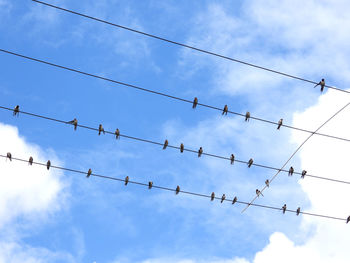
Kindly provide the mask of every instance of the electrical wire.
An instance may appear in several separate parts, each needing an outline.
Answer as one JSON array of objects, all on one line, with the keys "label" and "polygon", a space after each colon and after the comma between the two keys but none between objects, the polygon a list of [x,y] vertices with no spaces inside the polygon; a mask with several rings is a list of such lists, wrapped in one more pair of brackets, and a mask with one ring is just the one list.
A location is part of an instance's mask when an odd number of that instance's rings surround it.
[{"label": "electrical wire", "polygon": [[[35,0],[31,0],[34,2],[63,11],[103,23],[129,31],[149,37],[186,48],[217,57],[248,66],[256,68],[273,73],[281,75],[286,77],[291,78],[313,84],[319,84],[317,82],[300,77],[279,71],[247,62],[241,60],[226,56],[199,48],[168,39],[152,34],[114,23],[94,17],[68,9],[57,6],[41,1]],[[331,86],[325,85],[325,87],[347,93],[350,93],[349,91],[344,90]]]},{"label": "electrical wire", "polygon": [[[313,135],[313,133],[306,138],[292,154],[283,165],[280,170],[278,170],[274,176],[269,180],[269,185],[275,179],[280,172],[288,163],[302,147]],[[314,131],[316,132],[319,130],[323,127],[336,116],[346,108],[350,105],[350,102],[349,102],[345,105],[330,117],[321,125]],[[253,203],[258,197],[258,193],[252,200],[242,211],[242,213],[249,207],[251,203]],[[260,192],[261,194],[266,188],[270,187],[265,184],[265,185]]]},{"label": "electrical wire", "polygon": [[[18,113],[38,118],[56,122],[66,124],[73,125],[66,121],[55,118],[24,111],[19,110]],[[165,144],[163,143],[154,141],[146,139],[128,135],[119,133],[119,136],[122,137],[133,140],[161,146]],[[306,176],[313,178],[325,180],[335,182],[337,183],[350,184],[350,181],[346,181],[330,178],[312,175],[307,173]],[[254,163],[251,165],[261,168],[273,170],[280,172],[288,173],[288,170],[281,169],[274,167],[256,163]],[[203,152],[202,151],[202,155],[225,160],[231,161],[232,158],[209,153]],[[98,132],[100,129],[89,126],[78,124],[76,125],[82,128]],[[198,154],[198,150],[189,149],[189,148],[182,149],[187,152],[192,152],[190,153]],[[6,107],[0,105],[0,109],[9,111],[13,111],[13,109]],[[234,158],[234,162],[245,164],[248,162]],[[167,144],[167,148],[180,149],[180,147]],[[115,132],[105,130],[104,133],[115,136]],[[293,173],[295,174],[302,175],[302,173],[297,171]]]},{"label": "electrical wire", "polygon": [[[126,87],[135,89],[165,97],[176,100],[188,103],[193,104],[193,101],[175,96],[160,92],[144,88],[123,82],[111,79],[79,70],[64,66],[60,65],[50,62],[27,56],[6,50],[0,49],[1,52],[37,62],[52,66],[58,68],[81,74],[87,76],[107,81]],[[281,126],[303,132],[313,134],[343,141],[350,142],[350,139],[340,137],[321,133],[315,133],[309,130],[291,126],[291,125],[282,124]],[[271,124],[278,126],[278,122],[276,122],[269,120],[257,117],[251,116],[250,119],[251,119]],[[223,111],[223,109],[218,107],[202,103],[199,103],[196,105],[212,109],[219,111]],[[240,113],[228,110],[228,113],[239,116],[245,117],[245,114]]]},{"label": "electrical wire", "polygon": [[[347,219],[343,218],[325,215],[300,211],[300,214],[331,219],[343,221],[347,222]],[[50,164],[50,168],[76,173],[82,174],[86,175],[88,173],[83,171],[75,169],[58,166]],[[90,177],[91,176],[122,182],[125,182],[125,179],[118,178],[114,177],[91,173]],[[211,195],[202,194],[194,192],[188,191],[180,190],[179,193],[200,197],[209,198],[210,200]],[[282,208],[267,205],[255,204],[251,204],[253,206],[267,209],[278,210],[282,210]],[[153,184],[152,187],[158,189],[167,191],[176,192],[176,189],[171,188],[162,186],[158,186]],[[148,183],[144,183],[136,181],[129,180],[128,183],[130,184],[134,184],[148,187],[149,185]],[[29,161],[21,158],[17,158],[12,156],[10,159],[27,163]],[[220,200],[227,202],[233,202],[233,200],[227,198],[223,200],[219,197],[214,197],[215,200]],[[46,167],[47,165],[46,163],[36,162],[33,161],[32,164]],[[238,200],[234,203],[241,204],[249,204],[248,202]],[[286,212],[295,213],[297,212],[293,210],[286,209]],[[0,157],[7,158],[7,156],[0,154]]]}]

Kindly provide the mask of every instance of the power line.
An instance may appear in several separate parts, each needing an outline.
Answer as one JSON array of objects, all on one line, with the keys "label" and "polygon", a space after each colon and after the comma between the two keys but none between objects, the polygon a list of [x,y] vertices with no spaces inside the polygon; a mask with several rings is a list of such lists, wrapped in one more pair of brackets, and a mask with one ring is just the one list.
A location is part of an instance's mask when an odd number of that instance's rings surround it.
[{"label": "power line", "polygon": [[[292,154],[283,165],[280,170],[278,170],[274,176],[269,180],[269,184],[275,179],[280,172],[288,163],[302,147],[313,135],[312,133],[311,135],[306,138]],[[314,131],[316,132],[322,128],[324,126],[342,111],[347,107],[350,105],[350,101],[330,117],[321,125]],[[259,194],[257,192],[257,194],[248,205],[244,208],[242,212],[244,212],[249,206],[252,203],[258,198]],[[265,185],[260,192],[261,193],[267,188],[270,186],[266,184]]]},{"label": "power line", "polygon": [[[193,104],[193,101],[175,96],[160,92],[144,88],[123,82],[111,79],[97,75],[89,73],[79,70],[60,65],[56,64],[46,61],[31,57],[20,54],[6,50],[0,48],[0,51],[9,54],[26,59],[37,62],[52,66],[58,68],[81,74],[87,76],[107,81],[126,87],[135,89],[165,97],[176,100],[188,103]],[[334,139],[342,140],[343,141],[350,142],[350,139],[340,137],[321,133],[315,133],[309,130],[291,126],[290,125],[282,124],[281,126],[291,129],[308,133],[322,136]],[[250,120],[251,119],[271,124],[278,126],[278,122],[276,122],[258,117],[250,116]],[[219,111],[223,111],[223,109],[218,107],[198,102],[197,105]],[[234,115],[244,117],[247,115],[229,110],[227,112]]]},{"label": "power line", "polygon": [[[44,2],[36,0],[31,0],[34,2],[63,11],[103,23],[129,31],[149,37],[169,43],[197,51],[203,53],[214,56],[234,62],[242,64],[248,66],[256,68],[273,73],[281,75],[286,77],[291,78],[313,84],[319,84],[317,82],[300,77],[279,71],[247,62],[241,60],[226,56],[199,48],[168,39],[152,34],[114,23],[94,17],[81,13],[68,9],[57,6]],[[349,91],[344,90],[331,86],[325,85],[325,87],[347,93],[350,93]]]},{"label": "power line", "polygon": [[[24,111],[19,110],[16,112],[23,114],[38,118],[52,121],[65,124],[70,124],[66,121],[55,118]],[[138,137],[128,135],[119,133],[118,136],[133,140],[161,146],[164,146],[164,143],[154,141]],[[302,176],[307,176],[313,178],[325,180],[339,183],[350,184],[350,182],[341,180],[324,177],[317,176],[308,174]],[[258,167],[266,169],[273,170],[280,172],[288,172],[288,170],[281,169],[274,167],[257,163],[253,163],[252,165]],[[232,158],[214,154],[203,152],[200,154],[203,155],[224,160],[231,161]],[[82,128],[99,132],[100,129],[89,126],[78,124],[76,125]],[[183,148],[183,151],[190,152],[198,155],[198,150],[195,150],[187,148]],[[168,144],[166,147],[180,150],[181,147]],[[242,163],[243,165],[248,163],[245,161],[234,158],[234,162]],[[6,107],[0,105],[0,109],[11,111],[13,111],[13,109]],[[110,135],[116,136],[115,132],[104,130],[104,132]],[[294,172],[295,174],[302,175],[302,172]]]},{"label": "power line", "polygon": [[[332,216],[324,215],[319,214],[300,211],[300,215],[301,214],[319,217],[343,221],[347,222],[347,219]],[[51,162],[49,168],[52,168],[65,171],[82,174],[86,175],[88,173],[83,171],[75,169],[52,165]],[[211,199],[211,195],[202,194],[194,192],[189,191],[179,190],[179,193],[200,197]],[[125,182],[125,179],[118,178],[92,173],[88,176],[93,176],[101,178],[106,179],[112,180],[120,182]],[[252,206],[275,210],[282,210],[282,208],[267,205],[255,204],[251,204]],[[176,192],[177,190],[169,187],[159,186],[152,184],[152,188],[154,188],[167,191]],[[149,187],[149,183],[143,183],[141,182],[128,180],[128,183],[143,186]],[[232,203],[235,200],[226,198],[224,200],[220,197],[214,197],[214,199],[223,201]],[[14,160],[23,162],[28,163],[28,160],[23,159],[14,157],[11,154],[11,160]],[[31,163],[36,165],[43,166],[47,167],[47,163],[36,162],[32,161]],[[234,203],[246,205],[250,203],[236,199]],[[286,212],[295,213],[297,212],[293,210],[286,209]],[[0,154],[0,157],[6,158],[9,156]]]}]

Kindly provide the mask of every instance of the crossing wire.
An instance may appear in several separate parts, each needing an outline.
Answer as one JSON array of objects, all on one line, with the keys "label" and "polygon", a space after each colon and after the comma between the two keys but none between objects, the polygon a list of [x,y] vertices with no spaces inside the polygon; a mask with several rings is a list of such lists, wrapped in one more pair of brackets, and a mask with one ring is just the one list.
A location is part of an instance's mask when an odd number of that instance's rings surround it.
[{"label": "crossing wire", "polygon": [[[347,222],[347,218],[343,218],[325,215],[300,211],[300,214],[330,219],[343,221]],[[50,168],[86,175],[87,174],[86,170],[85,172],[80,170],[58,166],[52,165],[51,163]],[[91,173],[91,176],[121,182],[125,182],[125,179],[108,176],[103,175],[94,173]],[[179,193],[200,197],[211,199],[211,195],[204,194],[188,191],[180,190]],[[256,207],[268,209],[281,211],[283,209],[278,207],[274,206],[258,204],[249,204]],[[175,192],[177,190],[169,187],[160,186],[152,184],[152,188],[168,191]],[[136,181],[129,180],[128,183],[147,187],[149,186],[149,184]],[[11,156],[12,160],[28,163],[28,160]],[[48,165],[45,163],[37,162],[33,161],[32,164],[46,167]],[[243,201],[238,200],[234,203],[247,205],[250,203]],[[293,213],[297,213],[294,210],[286,209],[286,212]],[[227,199],[222,201],[233,203],[233,199]],[[213,197],[217,200],[221,200],[221,197]],[[7,156],[0,154],[0,157],[7,158]]]},{"label": "crossing wire", "polygon": [[[18,113],[38,118],[56,122],[64,124],[71,124],[66,121],[55,118],[24,111],[19,110]],[[154,141],[146,139],[128,135],[120,133],[119,136],[122,137],[133,140],[161,146],[165,144],[163,143]],[[350,184],[350,182],[331,178],[324,177],[308,174],[304,175],[306,176],[318,179],[330,181],[338,183]],[[261,168],[273,170],[280,172],[288,173],[288,170],[282,169],[266,165],[255,163],[251,165]],[[231,161],[230,157],[220,156],[220,155],[203,152],[202,155],[220,159]],[[79,124],[76,126],[82,128],[94,131],[98,131],[100,129],[89,126]],[[192,149],[184,148],[184,151],[193,153],[198,155],[198,151]],[[234,162],[242,163],[243,165],[248,163],[245,161],[234,158]],[[9,111],[13,111],[13,109],[6,107],[0,105],[0,109]],[[176,149],[180,149],[180,147],[178,146],[169,145],[166,147]],[[115,132],[105,130],[105,133],[115,136]],[[302,172],[294,172],[294,174],[302,175]]]},{"label": "crossing wire", "polygon": [[[106,81],[126,87],[134,89],[139,90],[153,94],[188,103],[192,104],[193,101],[164,93],[144,88],[134,85],[93,74],[89,73],[76,69],[60,65],[50,62],[31,57],[3,49],[0,49],[1,52],[23,58],[29,60],[45,64],[54,67],[66,70]],[[343,141],[350,142],[350,139],[321,133],[315,133],[309,130],[291,126],[289,125],[283,124],[280,126],[299,131],[326,137]],[[257,117],[251,116],[250,119],[251,119],[271,124],[278,126],[278,122],[276,122],[269,120]],[[223,111],[223,109],[218,107],[198,102],[197,105],[219,111]],[[228,113],[239,116],[245,117],[245,114],[240,113],[228,110]]]},{"label": "crossing wire", "polygon": [[[304,140],[292,154],[283,165],[280,170],[278,170],[274,176],[269,180],[269,183],[271,183],[277,176],[280,172],[288,163],[302,147],[313,135],[314,134],[311,134]],[[324,122],[324,123],[319,126],[315,131],[316,132],[322,128],[323,127],[336,116],[346,108],[350,105],[350,102],[349,102],[341,108]],[[251,203],[253,203],[258,197],[258,193],[252,200],[242,211],[243,212],[249,207]],[[260,192],[261,193],[267,188],[270,186],[266,185],[265,185]]]},{"label": "crossing wire", "polygon": [[[114,23],[98,18],[81,13],[54,5],[41,1],[35,0],[31,0],[34,2],[63,11],[103,23],[126,30],[149,37],[169,43],[197,51],[203,53],[214,56],[234,62],[242,64],[248,66],[256,68],[273,73],[281,75],[286,77],[291,78],[313,84],[319,84],[317,82],[300,77],[279,71],[244,61],[216,53],[192,46],[175,41],[165,38],[152,34]],[[343,90],[329,85],[325,85],[325,87],[347,93],[350,93],[349,91]]]}]

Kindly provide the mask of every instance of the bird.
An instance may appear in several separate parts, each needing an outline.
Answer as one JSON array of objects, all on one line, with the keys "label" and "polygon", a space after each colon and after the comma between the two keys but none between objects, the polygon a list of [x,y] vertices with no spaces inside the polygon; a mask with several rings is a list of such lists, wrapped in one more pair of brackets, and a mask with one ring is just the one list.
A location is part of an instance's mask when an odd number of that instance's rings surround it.
[{"label": "bird", "polygon": [[153,182],[151,181],[149,181],[148,186],[149,189],[151,189],[153,185]]},{"label": "bird", "polygon": [[315,85],[314,88],[316,88],[319,84],[321,87],[320,91],[323,92],[325,85],[325,80],[322,78],[320,82]]},{"label": "bird", "polygon": [[198,99],[196,96],[194,99],[192,108],[195,109],[198,103]]},{"label": "bird", "polygon": [[183,153],[184,149],[184,145],[185,144],[181,143],[180,148],[180,152]]},{"label": "bird", "polygon": [[305,171],[304,169],[302,172],[301,178],[304,178],[307,173],[306,169]]},{"label": "bird", "polygon": [[224,203],[222,202],[226,199],[226,195],[224,194],[223,194],[221,199],[221,203]]},{"label": "bird", "polygon": [[245,121],[249,121],[250,117],[250,113],[251,112],[247,111],[245,117]]},{"label": "bird", "polygon": [[89,178],[91,176],[92,172],[91,168],[90,167],[87,173],[87,176],[85,177]]},{"label": "bird", "polygon": [[48,171],[50,169],[51,165],[51,161],[49,160],[48,159],[46,166]]},{"label": "bird", "polygon": [[126,176],[124,182],[125,180],[125,186],[128,184],[129,180],[129,176]]},{"label": "bird", "polygon": [[29,165],[32,165],[33,163],[33,158],[34,157],[30,156],[29,161]]},{"label": "bird", "polygon": [[230,161],[231,165],[234,164],[235,157],[234,154],[231,154]]},{"label": "bird", "polygon": [[16,116],[16,114],[18,118],[19,114],[19,105],[15,106],[15,107],[13,111],[13,116]]},{"label": "bird", "polygon": [[66,122],[69,124],[70,124],[74,125],[74,130],[78,129],[77,128],[78,122],[76,118],[75,117],[72,121]]},{"label": "bird", "polygon": [[225,104],[222,114],[223,116],[224,114],[227,115],[228,111],[228,106],[226,105]]},{"label": "bird", "polygon": [[260,195],[264,196],[260,190],[258,189],[256,189],[256,194],[259,198]]},{"label": "bird", "polygon": [[180,186],[179,185],[177,186],[175,191],[176,195],[179,194],[180,190]]},{"label": "bird", "polygon": [[235,196],[232,202],[232,204],[235,204],[237,201],[237,197]]},{"label": "bird", "polygon": [[118,139],[120,138],[120,132],[118,128],[115,130],[115,134],[117,140]]},{"label": "bird", "polygon": [[288,176],[292,176],[294,172],[294,168],[291,166],[288,172]]},{"label": "bird", "polygon": [[215,197],[215,193],[213,192],[212,191],[211,197],[211,201],[213,201]]},{"label": "bird", "polygon": [[279,130],[283,123],[283,119],[282,118],[278,121],[278,125],[277,129]]},{"label": "bird", "polygon": [[163,146],[163,150],[165,150],[167,148],[168,144],[168,140],[166,139]]},{"label": "bird", "polygon": [[248,162],[248,168],[250,168],[253,163],[253,159],[251,157]]},{"label": "bird", "polygon": [[350,221],[350,216],[348,216],[346,223],[349,223]]},{"label": "bird", "polygon": [[9,152],[7,152],[7,157],[11,162],[12,160],[12,154]]},{"label": "bird", "polygon": [[300,209],[301,210],[299,206],[296,211],[296,212],[297,217],[300,213]]},{"label": "bird", "polygon": [[270,180],[266,179],[265,183],[268,188],[270,183],[269,181]]},{"label": "bird", "polygon": [[105,133],[104,129],[102,125],[103,124],[99,124],[99,131],[98,135],[102,134],[101,133],[102,131],[104,135]]},{"label": "bird", "polygon": [[283,214],[285,214],[287,207],[285,203],[282,208]]},{"label": "bird", "polygon": [[201,146],[198,151],[198,157],[202,157],[201,156],[203,152],[203,150]]}]

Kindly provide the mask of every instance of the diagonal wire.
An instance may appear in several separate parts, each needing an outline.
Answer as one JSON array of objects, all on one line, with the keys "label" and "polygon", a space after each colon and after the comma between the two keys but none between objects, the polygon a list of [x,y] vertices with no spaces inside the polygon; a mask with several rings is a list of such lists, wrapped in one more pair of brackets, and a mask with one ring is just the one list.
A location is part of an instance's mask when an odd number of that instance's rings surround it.
[{"label": "diagonal wire", "polygon": [[[306,138],[292,154],[288,159],[283,165],[280,170],[279,169],[276,173],[269,181],[271,183],[288,163],[302,147],[313,135],[313,133]],[[335,113],[329,118],[321,125],[314,131],[316,132],[322,128],[324,126],[330,121],[347,107],[350,105],[350,102],[349,102],[345,105]],[[242,214],[258,197],[258,193],[252,200],[242,211]],[[269,186],[265,185],[260,192],[262,193],[262,192]]]},{"label": "diagonal wire", "polygon": [[[56,122],[66,124],[71,124],[66,121],[55,118],[23,111],[18,111],[19,113],[30,116],[38,118]],[[120,133],[119,136],[122,137],[133,140],[161,146],[163,146],[163,143],[141,138]],[[331,178],[323,177],[307,174],[305,176],[313,178],[325,180],[339,183],[350,184],[350,182]],[[273,170],[281,172],[282,171],[286,173],[289,171],[287,170],[281,169],[274,167],[256,163],[254,163],[251,165],[261,168]],[[203,152],[202,155],[225,160],[231,161],[231,158],[214,154]],[[86,129],[96,131],[100,129],[89,126],[79,124],[76,126]],[[184,147],[184,151],[193,153],[198,155],[198,151]],[[245,161],[234,158],[234,162],[242,163],[243,165],[248,163]],[[13,109],[6,107],[0,105],[0,109],[11,111],[13,111]],[[168,148],[176,149],[180,149],[180,146],[167,145]],[[105,130],[105,133],[116,136],[114,132]],[[293,172],[296,174],[302,175],[302,172]]]},{"label": "diagonal wire", "polygon": [[[91,16],[71,10],[54,5],[41,1],[35,0],[31,0],[34,2],[53,8],[73,14],[86,18],[91,19],[103,23],[129,31],[149,37],[169,43],[193,50],[210,55],[212,55],[224,59],[234,62],[266,71],[284,76],[290,78],[314,84],[319,84],[317,82],[300,77],[279,71],[247,62],[241,60],[226,56],[199,48],[168,39],[152,34],[148,33],[128,27],[110,22],[102,19]],[[325,87],[347,93],[350,93],[349,91],[344,90],[331,86],[325,85]]]},{"label": "diagonal wire", "polygon": [[[26,59],[55,67],[77,73],[87,76],[107,81],[126,87],[135,89],[161,96],[180,101],[188,103],[193,104],[193,101],[175,96],[160,92],[144,88],[134,85],[104,77],[79,70],[64,66],[53,63],[35,58],[27,56],[6,50],[0,48],[0,51],[9,54]],[[321,133],[316,133],[309,130],[291,126],[290,125],[282,124],[281,126],[291,129],[308,133],[312,134],[316,134],[322,136],[334,139],[342,140],[343,141],[350,142],[350,139],[340,137]],[[280,125],[276,122],[269,120],[257,117],[251,116],[250,119],[251,119],[271,124],[276,125]],[[218,107],[202,103],[198,103],[197,105],[219,111],[223,111],[223,109]],[[228,113],[239,116],[244,117],[247,115],[240,113],[228,110]]]},{"label": "diagonal wire", "polygon": [[[347,222],[347,219],[343,218],[325,215],[300,211],[300,214],[337,220],[343,221]],[[86,175],[88,173],[83,171],[75,169],[57,166],[51,164],[50,168],[76,173],[82,174]],[[117,181],[121,182],[125,182],[125,179],[108,176],[103,175],[99,174],[91,173],[91,176],[97,177],[105,179]],[[200,197],[211,199],[211,195],[196,193],[196,192],[180,190],[179,193]],[[264,205],[258,204],[251,204],[253,206],[268,209],[277,210],[281,210],[283,209],[275,206]],[[177,190],[169,187],[159,186],[153,184],[152,188],[168,191],[175,192]],[[148,183],[144,183],[136,181],[129,180],[128,183],[148,187],[149,185]],[[28,160],[11,156],[12,160],[28,163]],[[217,200],[221,200],[227,202],[233,202],[233,200],[228,198],[223,200],[219,197],[213,197]],[[43,166],[47,167],[47,164],[39,162],[34,162],[33,160],[32,164]],[[238,200],[234,203],[241,204],[249,204],[248,202]],[[286,212],[293,213],[297,213],[294,210],[286,209]],[[0,154],[0,157],[7,158],[7,156]]]}]

